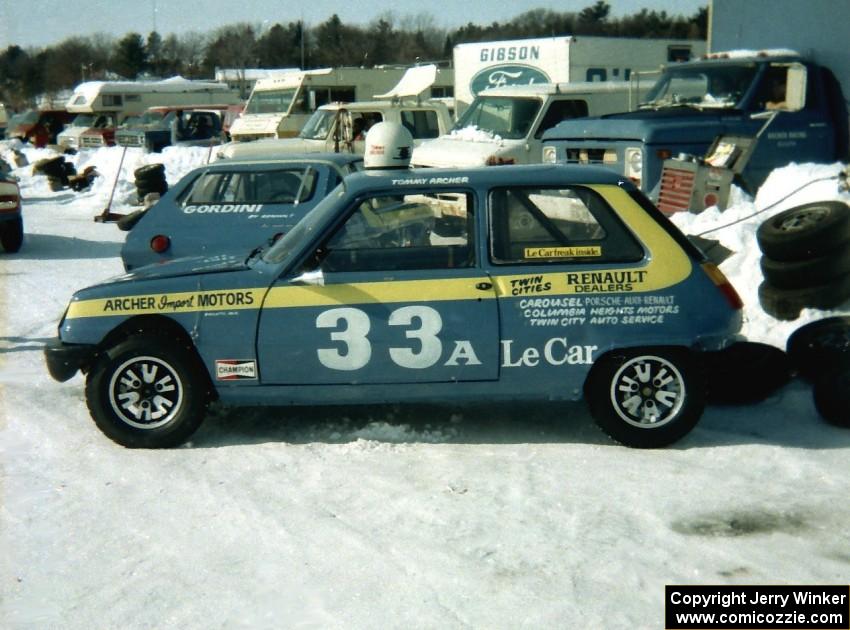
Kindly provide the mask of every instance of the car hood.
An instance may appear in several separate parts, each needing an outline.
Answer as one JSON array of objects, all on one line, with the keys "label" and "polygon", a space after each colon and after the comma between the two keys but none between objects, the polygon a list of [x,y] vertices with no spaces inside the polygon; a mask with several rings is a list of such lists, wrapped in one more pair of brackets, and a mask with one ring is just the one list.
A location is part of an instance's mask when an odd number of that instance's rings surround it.
[{"label": "car hood", "polygon": [[143,266],[109,280],[109,283],[114,284],[147,280],[174,278],[185,276],[215,273],[243,271],[249,268],[246,262],[248,252],[243,256],[224,255],[208,256],[199,256],[174,259]]},{"label": "car hood", "polygon": [[411,161],[415,166],[426,166],[438,168],[457,167],[472,167],[485,165],[489,157],[500,155],[510,148],[516,145],[517,141],[497,139],[471,141],[446,135],[436,139],[424,142],[413,150]]},{"label": "car hood", "polygon": [[[752,121],[739,110],[703,110],[687,107],[678,107],[658,110],[645,110],[599,117],[565,121],[545,133],[543,142],[563,140],[636,140],[647,144],[669,142],[711,142],[721,132],[747,133],[751,127],[753,134],[764,121]],[[741,128],[743,123],[747,129]]]}]

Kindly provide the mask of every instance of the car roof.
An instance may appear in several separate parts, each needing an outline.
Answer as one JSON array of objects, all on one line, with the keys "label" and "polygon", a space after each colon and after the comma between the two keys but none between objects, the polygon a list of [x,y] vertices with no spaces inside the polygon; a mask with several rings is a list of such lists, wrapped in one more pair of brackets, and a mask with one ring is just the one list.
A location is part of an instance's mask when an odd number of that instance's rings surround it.
[{"label": "car roof", "polygon": [[358,154],[346,153],[329,153],[294,153],[282,154],[278,157],[247,155],[220,159],[207,165],[209,167],[220,165],[224,167],[231,165],[260,164],[265,165],[299,163],[310,164],[323,163],[340,167],[362,161],[364,156]]},{"label": "car roof", "polygon": [[509,185],[538,186],[565,185],[588,185],[605,184],[632,187],[631,183],[610,170],[601,167],[552,164],[535,164],[531,165],[507,165],[460,169],[455,168],[437,169],[426,168],[418,169],[372,170],[355,173],[346,178],[345,185],[348,191],[356,193],[382,187],[394,188],[417,187],[421,186],[453,188],[475,186],[493,187]]}]

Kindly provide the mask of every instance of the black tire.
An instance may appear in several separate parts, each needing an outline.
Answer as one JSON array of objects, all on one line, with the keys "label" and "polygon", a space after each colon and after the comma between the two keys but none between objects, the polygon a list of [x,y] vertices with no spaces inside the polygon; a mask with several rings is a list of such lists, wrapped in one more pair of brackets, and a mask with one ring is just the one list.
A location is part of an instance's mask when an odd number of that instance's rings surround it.
[{"label": "black tire", "polygon": [[850,362],[845,361],[834,370],[821,374],[815,381],[813,387],[813,397],[815,406],[820,416],[831,424],[843,427],[850,427]]},{"label": "black tire", "polygon": [[21,217],[17,217],[15,220],[0,222],[0,244],[5,252],[10,253],[15,253],[19,251],[22,245],[24,236],[23,222]]},{"label": "black tire", "polygon": [[846,274],[827,284],[798,289],[786,289],[778,288],[766,282],[761,283],[758,289],[759,300],[763,310],[776,319],[788,321],[798,318],[803,308],[831,309],[838,306],[850,298],[850,274]]},{"label": "black tire", "polygon": [[705,404],[705,381],[699,366],[689,351],[681,348],[640,348],[608,353],[595,364],[585,384],[585,396],[592,415],[600,428],[613,439],[627,446],[639,448],[656,448],[666,446],[680,439],[694,428],[702,414]]},{"label": "black tire", "polygon": [[783,350],[767,344],[752,342],[738,342],[720,351],[703,353],[701,357],[708,386],[708,402],[716,404],[753,404],[763,400],[791,380],[793,370],[791,360]]},{"label": "black tire", "polygon": [[850,316],[840,316],[827,318],[808,323],[794,331],[789,337],[786,344],[786,351],[793,365],[804,379],[814,380],[821,374],[833,372],[850,358]]},{"label": "black tire", "polygon": [[42,173],[50,177],[54,177],[61,178],[65,173],[65,159],[62,155],[57,157],[44,160],[37,163],[33,170],[38,166],[38,172]]},{"label": "black tire", "polygon": [[789,209],[765,220],[757,230],[757,240],[762,253],[776,261],[791,261],[802,260],[835,249],[850,239],[850,207],[840,201],[825,201],[806,204]]},{"label": "black tire", "polygon": [[165,168],[164,164],[160,163],[155,163],[142,166],[134,171],[135,180],[144,179],[155,179],[164,178]]},{"label": "black tire", "polygon": [[799,261],[776,261],[763,255],[761,261],[761,267],[764,278],[767,282],[777,288],[796,289],[825,284],[850,272],[850,240],[835,250],[828,252],[823,255]]},{"label": "black tire", "polygon": [[127,339],[100,356],[87,376],[86,395],[88,407],[97,426],[113,441],[130,448],[165,448],[179,446],[194,433],[203,421],[209,399],[209,382],[198,359],[190,349],[165,336],[149,333],[140,333]]},{"label": "black tire", "polygon": [[157,173],[152,175],[146,176],[136,177],[134,181],[138,184],[142,184],[157,185],[162,183],[166,181],[165,175],[161,173]]}]

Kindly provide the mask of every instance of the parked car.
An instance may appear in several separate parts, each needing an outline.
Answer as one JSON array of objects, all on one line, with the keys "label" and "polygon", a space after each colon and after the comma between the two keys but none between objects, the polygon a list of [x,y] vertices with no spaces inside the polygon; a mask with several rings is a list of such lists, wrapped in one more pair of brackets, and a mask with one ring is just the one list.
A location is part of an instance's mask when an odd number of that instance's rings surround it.
[{"label": "parked car", "polygon": [[18,185],[14,178],[0,170],[0,243],[4,251],[12,253],[19,251],[22,244],[24,234],[20,193]]},{"label": "parked car", "polygon": [[6,131],[6,138],[15,138],[29,142],[33,145],[40,148],[57,142],[57,136],[71,120],[74,116],[63,109],[59,110],[39,110],[31,109],[12,116],[9,121]]},{"label": "parked car", "polygon": [[86,375],[86,398],[95,422],[108,437],[129,447],[166,447],[182,443],[200,426],[211,398],[232,404],[292,405],[536,399],[575,400],[584,395],[599,426],[616,440],[634,447],[663,447],[689,433],[703,412],[705,388],[697,354],[735,341],[742,322],[740,299],[724,276],[631,184],[604,170],[550,165],[457,170],[367,171],[349,176],[290,231],[272,245],[240,256],[185,259],[149,267],[77,292],[59,324],[59,337],[45,348],[48,370],[60,382],[82,370]]},{"label": "parked car", "polygon": [[282,159],[266,159],[224,160],[193,170],[168,191],[158,202],[148,209],[139,211],[140,217],[130,230],[121,251],[122,260],[127,271],[144,265],[180,257],[219,254],[245,254],[265,240],[284,234],[338,185],[342,178],[358,169],[362,163],[362,157],[348,154],[313,154],[308,156],[288,156]]}]

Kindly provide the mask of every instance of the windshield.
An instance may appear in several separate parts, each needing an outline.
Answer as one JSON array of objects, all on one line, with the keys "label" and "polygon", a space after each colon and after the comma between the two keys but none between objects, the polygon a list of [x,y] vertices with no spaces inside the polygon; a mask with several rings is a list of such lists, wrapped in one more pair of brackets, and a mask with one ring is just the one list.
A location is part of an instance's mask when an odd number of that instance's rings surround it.
[{"label": "windshield", "polygon": [[75,127],[93,127],[95,119],[93,115],[89,114],[82,114],[75,116],[70,125],[70,126]]},{"label": "windshield", "polygon": [[697,66],[668,68],[647,95],[647,102],[641,105],[651,107],[661,107],[675,105],[691,105],[702,107],[735,108],[752,84],[758,68],[755,64],[735,66],[725,64],[713,66]]},{"label": "windshield", "polygon": [[326,110],[318,109],[312,115],[305,124],[298,136],[305,139],[318,139],[323,140],[327,138],[331,130],[337,112],[333,110]]},{"label": "windshield", "polygon": [[298,244],[311,237],[315,231],[323,226],[331,219],[337,208],[338,201],[345,193],[345,188],[341,182],[331,193],[320,202],[300,221],[287,233],[276,242],[263,256],[264,261],[271,264],[278,264],[282,262],[296,250]]},{"label": "windshield", "polygon": [[287,113],[296,93],[296,88],[289,88],[280,90],[266,91],[254,91],[251,96],[246,106],[245,111],[246,114],[280,113]]},{"label": "windshield", "polygon": [[153,125],[162,122],[164,118],[163,112],[157,111],[148,111],[138,117],[134,117],[136,124],[141,125]]},{"label": "windshield", "polygon": [[34,110],[29,110],[19,114],[14,115],[9,121],[9,125],[18,124],[33,124],[37,122],[40,115],[38,111]]},{"label": "windshield", "polygon": [[541,101],[535,98],[493,97],[478,96],[453,127],[453,131],[458,131],[467,127],[473,126],[483,131],[489,132],[504,139],[520,139],[527,136],[541,106]]}]

